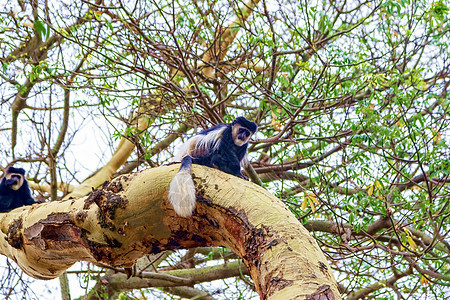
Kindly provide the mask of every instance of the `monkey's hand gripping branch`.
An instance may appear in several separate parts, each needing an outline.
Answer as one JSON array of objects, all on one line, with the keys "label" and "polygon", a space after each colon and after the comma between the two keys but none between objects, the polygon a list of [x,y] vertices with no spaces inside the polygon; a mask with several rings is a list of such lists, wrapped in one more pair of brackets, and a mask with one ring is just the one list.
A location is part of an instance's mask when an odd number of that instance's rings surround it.
[{"label": "monkey's hand gripping branch", "polygon": [[168,200],[168,185],[179,169],[179,163],[116,178],[87,197],[21,207],[0,215],[0,253],[12,259],[29,275],[41,279],[54,279],[77,261],[86,261],[114,266],[129,266],[137,259],[148,253],[156,253],[169,249],[190,248],[200,246],[225,246],[239,255],[247,267],[262,299],[291,299],[326,293],[339,300],[337,286],[328,263],[315,241],[283,203],[259,186],[215,169],[194,165],[192,169],[198,202],[191,218],[185,218],[177,216]]}]

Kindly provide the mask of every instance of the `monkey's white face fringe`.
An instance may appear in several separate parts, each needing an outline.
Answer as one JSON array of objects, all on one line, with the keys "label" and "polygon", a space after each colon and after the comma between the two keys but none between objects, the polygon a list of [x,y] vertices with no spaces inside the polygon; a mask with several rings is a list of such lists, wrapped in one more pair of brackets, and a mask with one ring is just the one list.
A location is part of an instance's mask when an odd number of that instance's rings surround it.
[{"label": "monkey's white face fringe", "polygon": [[5,176],[7,180],[9,180],[14,176],[19,177],[19,181],[15,184],[10,186],[11,189],[16,191],[17,190],[23,185],[24,179],[23,175],[18,173],[9,173]]},{"label": "monkey's white face fringe", "polygon": [[170,202],[174,208],[175,212],[182,217],[188,217],[192,216],[193,211],[195,208],[196,203],[195,188],[190,172],[187,170],[180,170],[175,176],[172,180],[169,187],[169,192],[168,197]]}]

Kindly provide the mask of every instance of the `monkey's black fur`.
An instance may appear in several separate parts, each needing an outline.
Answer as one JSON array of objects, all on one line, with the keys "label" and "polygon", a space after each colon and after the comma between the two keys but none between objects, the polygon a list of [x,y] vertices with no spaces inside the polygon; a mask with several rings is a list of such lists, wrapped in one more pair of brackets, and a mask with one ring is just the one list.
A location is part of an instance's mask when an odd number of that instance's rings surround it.
[{"label": "monkey's black fur", "polygon": [[190,173],[192,163],[217,168],[224,172],[246,179],[247,179],[241,172],[241,164],[244,159],[247,152],[248,145],[248,141],[252,135],[256,132],[258,127],[255,123],[250,121],[243,117],[239,117],[231,123],[221,124],[202,131],[198,134],[190,139],[183,145],[182,150],[178,157],[181,161],[181,166],[179,171],[172,181],[169,188],[169,199],[178,214],[185,217],[190,216],[195,207],[195,188]]},{"label": "monkey's black fur", "polygon": [[183,157],[182,164],[180,169],[190,167],[191,163],[217,168],[224,172],[243,178],[247,179],[241,172],[241,163],[247,152],[248,142],[246,142],[241,146],[236,145],[235,141],[233,138],[232,131],[233,125],[238,124],[244,128],[240,128],[236,139],[245,140],[251,136],[257,129],[257,125],[253,122],[249,121],[243,117],[239,117],[231,123],[227,124],[221,124],[209,129],[204,130],[199,133],[201,135],[207,135],[213,131],[226,127],[222,134],[218,147],[214,149],[210,149],[208,154],[191,157],[190,155]]},{"label": "monkey's black fur", "polygon": [[[31,194],[31,192],[27,182],[25,178],[25,170],[21,168],[8,167],[0,183],[0,212],[7,212],[15,208],[35,203],[35,201]],[[15,190],[13,189],[14,185],[17,189]],[[23,182],[20,184],[21,180]]]}]

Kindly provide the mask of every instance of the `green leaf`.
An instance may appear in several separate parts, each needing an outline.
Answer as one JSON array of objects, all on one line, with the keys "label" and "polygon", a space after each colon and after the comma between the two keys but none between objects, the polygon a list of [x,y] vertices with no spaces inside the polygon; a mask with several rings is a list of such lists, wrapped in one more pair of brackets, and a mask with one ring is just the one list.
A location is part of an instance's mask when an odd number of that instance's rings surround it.
[{"label": "green leaf", "polygon": [[352,224],[354,223],[355,217],[353,213],[352,212],[349,216],[349,223]]},{"label": "green leaf", "polygon": [[45,28],[44,23],[39,20],[35,20],[34,23],[34,28],[39,35],[42,41],[45,41],[48,34],[47,31],[46,26]]}]

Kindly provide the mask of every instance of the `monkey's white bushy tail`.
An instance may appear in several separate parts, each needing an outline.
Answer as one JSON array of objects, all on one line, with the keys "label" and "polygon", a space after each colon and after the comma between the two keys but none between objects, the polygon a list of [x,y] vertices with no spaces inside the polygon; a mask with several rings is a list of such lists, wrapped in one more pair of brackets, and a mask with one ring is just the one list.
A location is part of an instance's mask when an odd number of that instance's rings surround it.
[{"label": "monkey's white bushy tail", "polygon": [[195,208],[196,203],[195,188],[190,172],[190,168],[188,169],[181,169],[175,176],[172,180],[169,187],[169,192],[168,197],[170,202],[174,208],[175,212],[180,216],[184,217],[188,217],[192,216],[193,211]]}]

